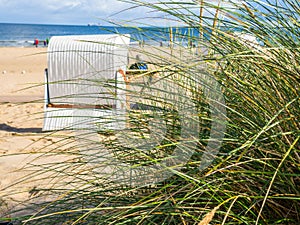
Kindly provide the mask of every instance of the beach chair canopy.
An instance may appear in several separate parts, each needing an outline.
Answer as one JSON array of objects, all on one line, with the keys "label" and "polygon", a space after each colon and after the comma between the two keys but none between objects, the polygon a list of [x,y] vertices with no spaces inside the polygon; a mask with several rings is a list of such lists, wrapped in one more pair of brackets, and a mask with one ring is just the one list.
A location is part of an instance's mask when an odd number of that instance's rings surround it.
[{"label": "beach chair canopy", "polygon": [[[119,73],[120,70],[125,71],[128,63],[128,47],[130,40],[129,35],[82,35],[78,36],[55,36],[50,39],[47,56],[48,56],[48,67],[46,71],[45,100],[45,110],[44,131],[64,129],[72,129],[79,126],[83,127],[88,124],[75,118],[82,113],[88,120],[88,117],[96,117],[100,118],[124,113],[126,102],[125,93],[126,85],[123,77],[125,72]],[[116,129],[120,128],[119,124],[110,123],[110,128]]]}]

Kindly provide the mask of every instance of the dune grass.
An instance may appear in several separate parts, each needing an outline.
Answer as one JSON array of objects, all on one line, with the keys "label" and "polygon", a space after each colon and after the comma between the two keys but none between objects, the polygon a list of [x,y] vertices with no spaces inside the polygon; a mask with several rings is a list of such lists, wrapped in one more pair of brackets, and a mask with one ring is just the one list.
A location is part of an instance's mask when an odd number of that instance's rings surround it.
[{"label": "dune grass", "polygon": [[[156,4],[133,0],[126,0],[138,7],[145,6],[152,10],[167,14],[183,24],[197,30],[200,35],[183,34],[196,43],[196,47],[175,46],[171,51],[166,48],[156,47],[143,48],[142,53],[150,59],[147,63],[156,74],[154,80],[156,84],[169,83],[184,90],[172,99],[166,88],[153,85],[151,90],[147,92],[134,91],[134,84],[129,94],[133,97],[145,99],[148,105],[159,108],[155,114],[153,110],[129,111],[131,126],[122,140],[137,143],[142,142],[148,134],[146,128],[152,120],[159,116],[165,121],[167,133],[164,137],[159,137],[155,147],[148,151],[129,145],[120,145],[114,132],[101,132],[101,144],[112,151],[118,162],[125,162],[131,165],[130,169],[146,165],[153,165],[165,162],[178,146],[184,154],[193,143],[193,155],[177,170],[172,162],[169,168],[164,168],[172,174],[159,182],[140,185],[136,183],[130,183],[119,178],[118,182],[113,181],[99,171],[93,171],[82,158],[85,152],[77,153],[76,148],[100,143],[89,143],[85,136],[77,136],[81,141],[77,142],[71,137],[63,137],[62,140],[74,143],[74,147],[59,153],[60,142],[55,143],[53,154],[69,154],[76,158],[59,164],[48,164],[40,168],[41,172],[50,172],[54,180],[64,180],[66,185],[59,188],[55,187],[39,191],[53,195],[57,199],[35,206],[40,209],[35,214],[14,219],[26,224],[171,224],[292,224],[300,224],[300,124],[299,120],[300,98],[300,48],[299,29],[300,5],[297,0],[275,1],[266,1],[252,0],[241,2],[232,1],[235,10],[229,8],[228,4],[213,4],[209,1],[163,2]],[[196,78],[203,78],[203,67],[206,75],[211,77],[219,84],[224,100],[216,103],[227,109],[222,121],[212,121],[211,101],[204,89],[215,91],[211,83]],[[183,141],[179,136],[182,131],[181,116],[177,107],[187,102],[177,99],[188,99],[195,107],[197,115],[187,114],[188,119],[199,125],[197,136],[192,135]],[[211,153],[214,160],[201,169],[206,148],[210,140],[213,123],[227,125],[221,140],[214,140],[222,143],[216,154]],[[256,37],[260,44],[247,42],[234,32],[238,30]],[[108,158],[100,163],[106,165],[116,162]],[[207,48],[207,54],[201,54],[200,47]],[[159,96],[154,91],[167,94]],[[204,31],[209,31],[209,35],[203,35]],[[156,131],[160,125],[154,123]],[[141,90],[137,83],[136,90]],[[92,157],[99,157],[98,153]]]}]

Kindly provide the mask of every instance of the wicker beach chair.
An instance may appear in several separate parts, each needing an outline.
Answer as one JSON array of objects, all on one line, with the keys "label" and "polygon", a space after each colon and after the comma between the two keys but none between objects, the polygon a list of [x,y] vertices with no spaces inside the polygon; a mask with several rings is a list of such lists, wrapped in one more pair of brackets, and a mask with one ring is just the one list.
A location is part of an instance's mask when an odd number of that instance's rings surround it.
[{"label": "wicker beach chair", "polygon": [[90,129],[96,126],[105,129],[123,129],[125,126],[125,121],[126,99],[125,95],[126,87],[124,75],[128,61],[128,48],[130,40],[129,35],[81,35],[79,36],[55,36],[51,38],[48,48],[48,67],[45,71],[45,77],[46,81],[45,90],[45,109],[43,131],[63,130],[70,129]]}]

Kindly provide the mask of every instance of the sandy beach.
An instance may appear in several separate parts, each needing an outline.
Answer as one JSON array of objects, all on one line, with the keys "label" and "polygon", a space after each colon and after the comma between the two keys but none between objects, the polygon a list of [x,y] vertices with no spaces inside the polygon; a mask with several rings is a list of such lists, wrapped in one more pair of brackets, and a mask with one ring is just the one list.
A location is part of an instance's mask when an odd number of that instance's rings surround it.
[{"label": "sandy beach", "polygon": [[[47,64],[46,48],[1,47],[0,50],[0,216],[10,216],[5,213],[10,210],[16,203],[16,201],[23,201],[29,198],[29,192],[35,184],[27,184],[13,185],[27,173],[20,169],[30,160],[27,154],[30,152],[35,152],[53,141],[51,138],[40,139],[44,134],[41,133],[43,120],[43,101],[44,89],[43,85],[44,79],[44,70]],[[6,195],[13,192],[17,193],[12,198]],[[18,155],[10,156],[17,153]]]},{"label": "sandy beach", "polygon": [[[39,180],[36,176],[29,183],[26,177],[32,173],[31,169],[24,169],[29,164],[41,164],[49,162],[60,162],[66,160],[70,160],[70,158],[62,156],[44,157],[34,160],[45,152],[50,152],[54,147],[59,138],[54,137],[42,132],[43,119],[44,77],[44,71],[47,66],[47,48],[21,47],[0,47],[0,217],[5,217],[9,218],[18,215],[10,213],[19,207],[22,208],[24,202],[29,203],[32,201],[43,201],[45,197],[37,200],[33,190],[47,188],[48,182]],[[131,62],[134,61],[136,53],[131,51],[129,55]],[[69,146],[60,144],[60,148]],[[43,174],[44,178],[48,174]],[[18,182],[24,180],[27,182]]]},{"label": "sandy beach", "polygon": [[1,144],[0,149],[0,153],[2,154],[18,152],[25,146],[20,135],[12,135],[15,134],[36,133],[41,131],[42,123],[42,114],[36,114],[38,112],[42,113],[44,89],[43,85],[44,81],[44,70],[47,64],[46,48],[19,48],[11,47],[7,48],[3,47],[0,50],[0,109],[0,140]]},{"label": "sandy beach", "polygon": [[[44,70],[47,66],[47,59],[46,48],[34,48],[0,47],[0,82],[1,86],[0,91],[0,102],[6,101],[4,97],[16,98],[15,99],[23,97],[25,100],[24,96],[39,97],[43,97],[43,89],[42,85],[44,81]],[[23,89],[33,87],[24,91]]]},{"label": "sandy beach", "polygon": [[[18,152],[31,142],[25,136],[23,139],[21,134],[32,133],[36,133],[41,131],[42,123],[42,117],[44,86],[43,88],[44,76],[44,70],[47,64],[46,48],[16,48],[12,47],[6,48],[0,48],[0,130],[0,140],[1,144],[0,149],[1,154],[7,154]],[[39,112],[41,114],[35,114]]]},{"label": "sandy beach", "polygon": [[[62,145],[60,137],[50,136],[42,131],[43,122],[44,92],[44,71],[47,66],[47,48],[21,47],[0,47],[0,217],[12,217],[17,215],[10,213],[13,209],[24,207],[23,202],[27,203],[46,200],[42,195],[40,199],[36,199],[36,189],[46,189],[50,184],[46,179],[40,179],[35,175],[34,179],[28,180],[27,176],[34,172],[25,168],[29,165],[38,165],[51,162],[59,162],[73,159],[69,157],[56,155],[44,157],[45,152],[50,152],[54,149],[59,149],[61,153],[68,148],[68,143]],[[129,53],[130,64],[134,62],[136,55],[141,53],[141,50],[131,49]],[[151,56],[143,56],[148,61]],[[155,49],[150,51],[153,57]],[[56,180],[54,184],[59,185],[59,181]],[[169,55],[166,52],[166,60]],[[40,175],[46,177],[46,173]],[[58,141],[59,147],[55,146]]]}]

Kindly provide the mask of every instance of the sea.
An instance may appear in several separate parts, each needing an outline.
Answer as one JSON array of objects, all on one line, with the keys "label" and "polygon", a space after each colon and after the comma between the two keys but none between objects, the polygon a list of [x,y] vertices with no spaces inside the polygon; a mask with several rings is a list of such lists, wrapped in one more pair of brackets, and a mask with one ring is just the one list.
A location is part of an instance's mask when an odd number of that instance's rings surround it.
[{"label": "sea", "polygon": [[35,24],[22,24],[4,23],[0,23],[0,46],[13,47],[34,47],[34,40],[38,38],[41,48],[46,39],[51,39],[52,36],[77,35],[109,34],[131,34],[131,45],[144,43],[152,45],[162,45],[167,44],[171,37],[182,44],[188,44],[187,36],[196,35],[194,30],[191,31],[190,28],[180,27],[182,28],[156,27],[120,27],[112,26],[86,25],[57,25]]}]

